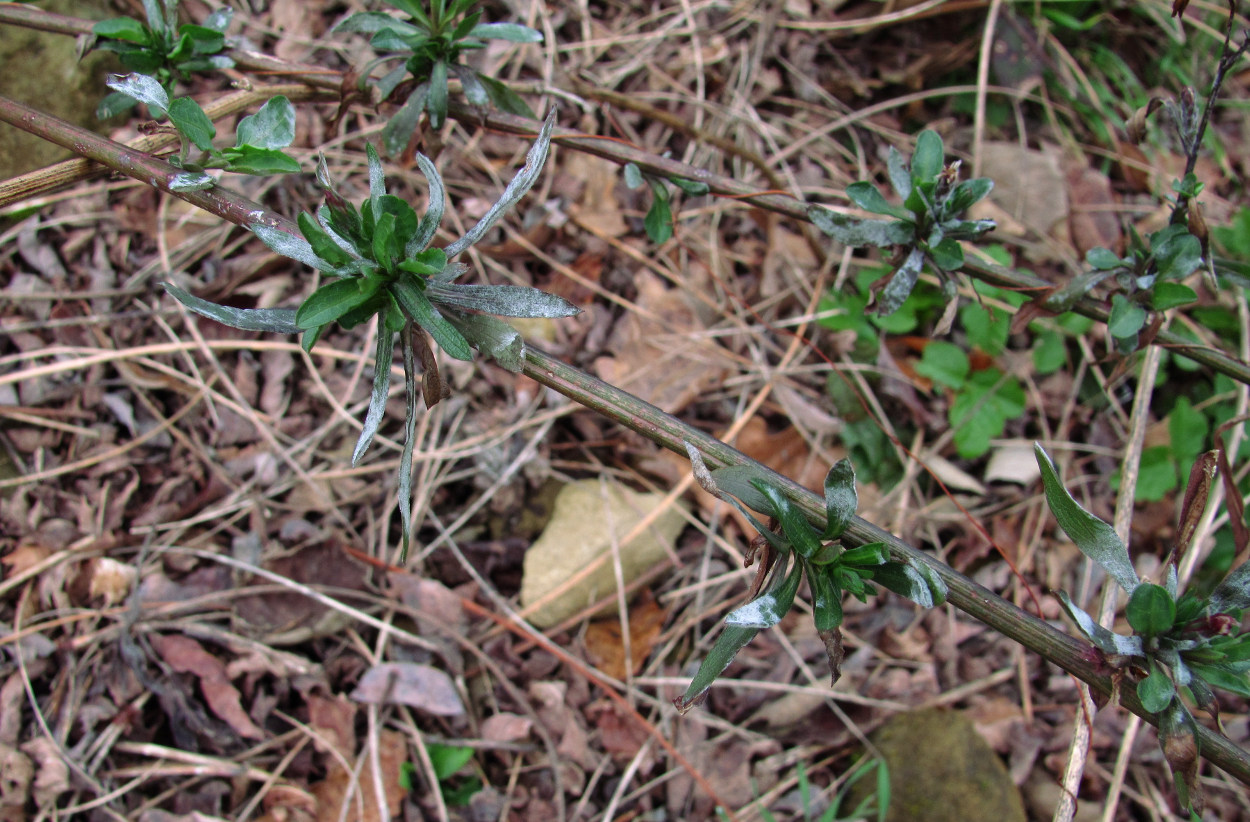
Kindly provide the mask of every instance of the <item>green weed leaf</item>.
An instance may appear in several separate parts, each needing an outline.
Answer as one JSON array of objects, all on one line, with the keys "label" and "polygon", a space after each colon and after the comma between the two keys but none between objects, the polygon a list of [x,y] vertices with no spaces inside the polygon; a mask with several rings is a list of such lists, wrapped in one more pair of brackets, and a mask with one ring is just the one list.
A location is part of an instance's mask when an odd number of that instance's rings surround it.
[{"label": "green weed leaf", "polygon": [[197,297],[165,281],[162,285],[166,291],[191,311],[228,326],[242,330],[289,334],[298,333],[301,329],[295,320],[295,309],[242,309],[220,305]]},{"label": "green weed leaf", "polygon": [[845,245],[857,247],[864,246],[887,247],[910,243],[915,237],[915,227],[912,223],[900,220],[881,220],[857,218],[835,212],[823,207],[813,205],[808,208],[808,215],[816,227],[836,241]]},{"label": "green weed leaf", "polygon": [[354,449],[351,462],[353,466],[357,465],[369,447],[385,414],[391,381],[390,371],[392,366],[394,334],[387,326],[385,315],[379,321],[374,370],[374,377],[369,405],[358,441]]},{"label": "green weed leaf", "polygon": [[[773,590],[763,594],[727,615],[725,622],[727,626],[763,629],[774,627],[790,611],[802,577],[803,567],[802,563],[796,561],[782,583]],[[779,561],[778,565],[784,569],[785,565],[784,561]]]},{"label": "green weed leaf", "polygon": [[406,274],[397,279],[392,285],[392,290],[403,309],[415,322],[431,335],[437,344],[450,356],[456,359],[467,361],[472,360],[472,351],[463,335],[435,309],[412,275]]},{"label": "green weed leaf", "polygon": [[705,697],[707,691],[715,681],[729,666],[739,651],[749,643],[759,632],[759,628],[729,625],[723,628],[707,657],[703,661],[684,695],[673,701],[679,713],[685,713],[700,703]]},{"label": "green weed leaf", "polygon": [[302,170],[298,161],[279,150],[258,148],[247,145],[222,150],[222,156],[226,161],[225,169],[232,172],[259,175],[286,173],[298,173]]},{"label": "green weed leaf", "polygon": [[826,523],[821,535],[824,540],[839,539],[856,513],[858,502],[854,469],[849,459],[844,458],[835,463],[827,473],[823,483],[826,518]]},{"label": "green weed leaf", "polygon": [[1174,599],[1163,587],[1150,583],[1141,583],[1133,590],[1126,608],[1126,616],[1131,627],[1138,633],[1148,637],[1152,637],[1166,632],[1171,629],[1176,615],[1176,605]]},{"label": "green weed leaf", "polygon": [[446,310],[443,315],[463,335],[467,342],[483,354],[492,358],[503,368],[514,373],[520,373],[524,367],[525,345],[523,339],[519,332],[505,321],[485,314],[466,314],[452,310]]},{"label": "green weed leaf", "polygon": [[467,35],[474,38],[503,40],[516,43],[538,43],[543,41],[543,36],[541,32],[523,25],[512,23],[501,22],[497,23],[478,24]]},{"label": "green weed leaf", "polygon": [[1176,282],[1164,281],[1157,282],[1152,290],[1151,299],[1152,308],[1158,311],[1162,311],[1197,302],[1198,297],[1196,292],[1188,286]]},{"label": "green weed leaf", "polygon": [[820,537],[801,510],[777,488],[764,479],[753,479],[751,483],[769,502],[768,512],[780,522],[783,533],[794,548],[802,557],[809,559],[817,554],[821,548]]},{"label": "green weed leaf", "polygon": [[962,348],[952,343],[933,339],[925,346],[921,361],[916,364],[915,369],[917,373],[949,388],[960,388],[964,383],[970,370],[970,363],[967,355]]},{"label": "green weed leaf", "polygon": [[831,631],[839,627],[844,619],[840,592],[829,575],[827,568],[812,565],[803,560],[811,592],[815,628],[821,633]]},{"label": "green weed leaf", "polygon": [[905,210],[889,203],[877,188],[869,182],[861,181],[849,185],[846,189],[846,193],[851,202],[863,210],[873,213],[906,219],[910,217],[910,213]]},{"label": "green weed leaf", "polygon": [[478,311],[501,316],[531,318],[552,318],[574,316],[582,310],[558,296],[525,286],[483,285],[432,285],[428,287],[427,294],[433,302],[468,310]]},{"label": "green weed leaf", "polygon": [[172,99],[168,108],[169,119],[182,135],[202,151],[212,150],[212,141],[216,134],[215,127],[201,107],[189,96]]},{"label": "green weed leaf", "polygon": [[1152,714],[1160,712],[1169,705],[1176,694],[1175,687],[1172,681],[1163,670],[1156,665],[1152,665],[1151,673],[1137,684],[1137,694],[1144,708]]},{"label": "green weed leaf", "polygon": [[943,143],[941,138],[935,131],[925,130],[918,136],[915,150],[913,154],[910,174],[913,185],[918,187],[923,183],[932,182],[943,170],[945,161]]},{"label": "green weed leaf", "polygon": [[877,295],[877,312],[883,315],[892,314],[900,308],[912,291],[922,271],[925,257],[924,252],[919,248],[913,248],[901,266],[893,272],[888,282]]},{"label": "green weed leaf", "polygon": [[120,17],[98,22],[92,26],[92,33],[100,37],[113,38],[145,46],[148,42],[147,27],[139,21],[129,17]]},{"label": "green weed leaf", "polygon": [[354,277],[334,281],[320,287],[303,302],[296,313],[296,322],[300,329],[309,329],[336,321],[353,309],[363,305],[370,300],[377,291],[380,283],[375,277]]},{"label": "green weed leaf", "polygon": [[166,116],[170,104],[168,94],[158,81],[151,77],[144,74],[134,73],[127,75],[110,75],[107,81],[107,86],[117,92],[128,96],[148,106],[155,116]]},{"label": "green weed leaf", "polygon": [[295,137],[295,111],[293,106],[285,96],[278,95],[270,99],[254,114],[241,119],[236,130],[236,146],[251,146],[262,149],[281,149],[290,145]]}]

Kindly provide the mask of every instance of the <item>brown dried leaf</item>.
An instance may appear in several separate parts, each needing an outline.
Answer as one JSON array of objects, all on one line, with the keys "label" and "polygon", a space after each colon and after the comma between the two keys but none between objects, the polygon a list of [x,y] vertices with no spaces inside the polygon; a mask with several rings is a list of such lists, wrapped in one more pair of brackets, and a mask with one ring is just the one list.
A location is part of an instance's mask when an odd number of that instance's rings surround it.
[{"label": "brown dried leaf", "polygon": [[488,717],[481,723],[480,732],[482,739],[493,742],[515,742],[527,739],[532,730],[533,723],[531,719],[511,713],[502,712]]},{"label": "brown dried leaf", "polygon": [[320,738],[314,737],[314,743],[318,750],[326,751],[328,745],[348,758],[353,757],[356,747],[355,720],[358,708],[340,693],[331,698],[309,695],[307,701],[309,712],[309,726],[319,732]]},{"label": "brown dried leaf", "polygon": [[29,797],[31,785],[34,778],[34,767],[29,757],[20,751],[6,744],[0,743],[0,805],[9,806],[24,806]]},{"label": "brown dried leaf", "polygon": [[132,589],[138,575],[138,569],[132,565],[106,557],[97,557],[88,563],[89,584],[88,589],[91,600],[102,599],[106,606],[112,606],[126,598]]},{"label": "brown dried leaf", "polygon": [[371,771],[371,760],[358,781],[335,760],[326,778],[309,789],[316,802],[316,822],[338,822],[342,819],[353,819],[362,822],[388,822],[399,814],[407,792],[400,784],[401,769],[408,758],[407,741],[402,733],[383,729],[379,735],[378,745],[379,749],[378,763],[386,806],[384,811],[379,809]]},{"label": "brown dried leaf", "polygon": [[180,635],[152,635],[151,643],[165,662],[177,672],[191,673],[199,679],[201,691],[210,710],[242,737],[252,739],[264,739],[265,732],[255,725],[242,707],[240,693],[230,682],[226,675],[225,666],[221,660],[210,654],[194,639]]},{"label": "brown dried leaf", "polygon": [[69,777],[69,770],[58,746],[50,738],[39,736],[21,745],[21,751],[34,760],[36,771],[33,787],[33,797],[37,808],[50,808],[62,794],[70,790]]},{"label": "brown dried leaf", "polygon": [[[648,590],[643,595],[629,610],[630,653],[632,664],[628,665],[629,673],[635,675],[640,672],[661,632],[667,614],[655,601]],[[619,680],[626,679],[627,662],[624,657],[625,649],[622,637],[620,620],[614,617],[593,622],[586,628],[585,641],[588,656],[593,664],[605,674]]]},{"label": "brown dried leaf", "polygon": [[400,662],[378,664],[367,671],[351,694],[351,698],[359,702],[370,704],[403,704],[440,716],[463,716],[465,709],[452,678],[442,671],[424,664]]}]

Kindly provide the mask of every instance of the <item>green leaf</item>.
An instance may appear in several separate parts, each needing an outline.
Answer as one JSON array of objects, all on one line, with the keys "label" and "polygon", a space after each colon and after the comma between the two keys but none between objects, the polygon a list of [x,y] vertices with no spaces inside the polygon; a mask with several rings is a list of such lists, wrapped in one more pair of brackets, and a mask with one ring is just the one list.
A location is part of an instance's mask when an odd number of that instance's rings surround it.
[{"label": "green leaf", "polygon": [[1156,636],[1170,630],[1175,619],[1176,607],[1173,597],[1161,586],[1150,583],[1141,583],[1133,590],[1126,608],[1126,617],[1131,627],[1138,633],[1148,637]]},{"label": "green leaf", "polygon": [[[429,159],[419,152],[416,157],[419,168],[426,178],[428,184],[427,211],[420,219],[416,233],[405,249],[405,256],[409,258],[417,257],[431,242],[443,217],[445,206],[445,195],[442,179],[437,169]],[[446,255],[443,251],[444,266],[445,267]]]},{"label": "green leaf", "polygon": [[1035,337],[1032,354],[1034,367],[1038,374],[1044,376],[1054,373],[1064,367],[1067,362],[1067,347],[1064,335],[1054,330],[1045,330]]},{"label": "green leaf", "polygon": [[911,215],[906,209],[890,204],[873,183],[861,181],[849,185],[846,189],[846,193],[851,202],[863,210],[873,213],[906,219]]},{"label": "green leaf", "polygon": [[994,184],[992,179],[986,178],[974,178],[958,183],[950,194],[946,204],[947,213],[951,216],[957,215],[968,209],[972,205],[986,197],[992,191]]},{"label": "green leaf", "polygon": [[169,119],[181,134],[203,152],[212,149],[212,141],[216,134],[215,127],[204,111],[191,97],[182,97],[171,100],[168,110]]},{"label": "green leaf", "polygon": [[921,360],[914,366],[917,373],[949,388],[959,388],[963,386],[970,369],[970,363],[967,355],[962,348],[952,343],[938,340],[932,340],[926,344]]},{"label": "green leaf", "polygon": [[97,119],[105,120],[129,111],[135,107],[137,101],[129,95],[119,92],[110,92],[98,105],[96,111]]},{"label": "green leaf", "polygon": [[336,266],[318,257],[309,242],[303,238],[270,226],[257,223],[247,227],[254,233],[273,251],[322,271],[335,272],[339,270]]},{"label": "green leaf", "polygon": [[756,478],[750,482],[768,501],[770,512],[780,523],[783,533],[801,556],[809,559],[817,554],[821,548],[820,536],[808,521],[803,512],[777,488],[765,480]]},{"label": "green leaf", "polygon": [[1228,665],[1215,665],[1196,663],[1190,663],[1191,672],[1210,685],[1246,698],[1250,698],[1250,685],[1245,674]]},{"label": "green leaf", "polygon": [[1153,714],[1160,712],[1168,706],[1176,695],[1175,687],[1172,681],[1162,669],[1152,664],[1151,673],[1137,684],[1137,694],[1144,709]]},{"label": "green leaf", "polygon": [[162,285],[167,292],[191,311],[228,326],[244,330],[277,333],[297,333],[301,330],[295,320],[295,309],[242,309],[220,305],[197,297],[165,281]]},{"label": "green leaf", "polygon": [[440,274],[447,268],[446,254],[442,249],[432,248],[420,252],[412,257],[401,262],[398,267],[419,277],[423,280],[427,280]]},{"label": "green leaf", "polygon": [[821,535],[824,540],[839,539],[856,513],[858,502],[854,469],[849,459],[843,458],[833,465],[827,473],[823,483],[826,523]]},{"label": "green leaf", "polygon": [[1086,262],[1094,268],[1098,270],[1108,271],[1123,267],[1127,265],[1127,263],[1110,250],[1102,247],[1094,247],[1087,251],[1085,257]]},{"label": "green leaf", "polygon": [[472,351],[463,335],[440,314],[429,301],[413,275],[404,273],[391,285],[392,292],[410,318],[433,337],[435,341],[448,355],[461,360],[468,361],[472,359]]},{"label": "green leaf", "polygon": [[1112,298],[1112,306],[1107,323],[1108,331],[1114,337],[1121,339],[1135,338],[1138,333],[1145,324],[1147,313],[1142,307],[1135,302],[1127,299],[1121,294],[1114,294]]},{"label": "green leaf", "polygon": [[1212,614],[1226,613],[1235,610],[1244,610],[1250,607],[1250,561],[1241,565],[1230,573],[1216,588],[1211,594],[1209,606]]},{"label": "green leaf", "polygon": [[543,41],[543,34],[539,31],[520,24],[502,22],[498,23],[478,24],[470,32],[468,37],[503,40],[516,43],[538,43]]},{"label": "green leaf", "polygon": [[670,239],[673,233],[673,217],[666,197],[654,196],[650,207],[644,219],[644,226],[647,234],[653,243],[661,244]]},{"label": "green leaf", "polygon": [[351,310],[368,302],[375,294],[380,284],[379,280],[373,277],[354,277],[334,281],[320,287],[303,302],[296,313],[296,323],[302,329],[309,329],[333,322]]},{"label": "green leaf", "polygon": [[[796,561],[783,583],[728,614],[725,621],[727,626],[761,629],[770,628],[778,624],[791,608],[802,577],[803,567],[801,562]],[[779,561],[777,565],[784,569],[784,562]]]},{"label": "green leaf", "polygon": [[510,208],[524,196],[532,186],[541,172],[549,151],[552,130],[554,126],[556,113],[554,108],[544,123],[535,142],[527,153],[525,164],[505,189],[499,200],[494,204],[475,226],[468,231],[463,237],[444,248],[448,258],[453,258],[481,239],[485,234],[503,215]]},{"label": "green leaf", "polygon": [[808,215],[816,227],[836,241],[849,246],[864,246],[887,247],[910,243],[914,238],[915,230],[914,223],[898,220],[878,220],[857,218],[835,212],[823,207],[813,205],[808,208]]},{"label": "green leaf", "polygon": [[1187,397],[1179,397],[1168,417],[1168,428],[1172,449],[1179,464],[1186,468],[1206,447],[1210,424],[1206,415],[1195,409]]},{"label": "green leaf", "polygon": [[162,37],[171,31],[174,21],[166,18],[166,10],[162,9],[159,0],[142,0],[149,27]]},{"label": "green leaf", "polygon": [[883,287],[877,296],[877,310],[880,314],[887,315],[897,311],[913,290],[922,270],[925,257],[921,248],[913,248],[900,267],[893,272],[888,283]]},{"label": "green leaf", "polygon": [[1156,282],[1152,290],[1151,297],[1152,308],[1158,311],[1162,311],[1196,302],[1198,298],[1196,292],[1191,288],[1181,283],[1166,281]]},{"label": "green leaf", "polygon": [[912,157],[911,170],[910,175],[914,187],[924,183],[932,182],[942,171],[944,167],[944,146],[941,138],[935,131],[925,130],[918,136],[915,150]]},{"label": "green leaf", "polygon": [[302,170],[298,161],[279,150],[257,148],[247,145],[222,150],[222,155],[226,162],[225,169],[231,172],[258,175],[264,175],[284,173],[298,173]]},{"label": "green leaf", "polygon": [[1058,590],[1057,594],[1061,604],[1078,628],[1099,649],[1105,653],[1126,656],[1140,656],[1143,652],[1141,637],[1119,635],[1102,626],[1090,615],[1071,601],[1066,592]]},{"label": "green leaf", "polygon": [[[1135,500],[1157,502],[1162,500],[1175,490],[1179,484],[1177,464],[1171,448],[1166,445],[1144,448],[1140,460],[1139,476],[1135,492]],[[1119,476],[1118,472],[1112,477],[1113,485],[1118,488]]]},{"label": "green leaf", "polygon": [[156,116],[163,116],[167,114],[170,103],[168,94],[158,81],[151,77],[143,74],[133,73],[125,76],[114,74],[108,76],[107,86],[117,92],[128,96],[148,106]]},{"label": "green leaf", "polygon": [[911,193],[912,185],[909,168],[906,160],[903,156],[894,146],[889,146],[887,165],[889,178],[895,191],[901,199],[906,200]]},{"label": "green leaf", "polygon": [[490,103],[490,95],[486,88],[478,79],[478,73],[466,66],[452,65],[450,70],[460,81],[462,90],[467,100],[471,105],[481,108],[487,108]]},{"label": "green leaf", "polygon": [[494,105],[501,111],[530,119],[537,119],[537,115],[523,99],[504,83],[488,76],[478,73],[477,78],[489,94]]},{"label": "green leaf", "polygon": [[1125,546],[1111,526],[1096,517],[1081,506],[1063,486],[1053,462],[1040,445],[1035,443],[1035,454],[1041,473],[1048,505],[1061,527],[1083,553],[1104,568],[1130,595],[1140,583]]},{"label": "green leaf", "polygon": [[436,60],[431,70],[429,85],[429,95],[426,107],[429,117],[430,127],[437,130],[441,128],[446,119],[448,100],[448,64],[443,60]]},{"label": "green leaf", "polygon": [[827,568],[813,566],[803,561],[811,591],[815,627],[818,632],[832,631],[841,625],[843,618],[841,594],[830,577]]},{"label": "green leaf", "polygon": [[236,146],[251,146],[262,149],[281,149],[290,145],[295,137],[295,111],[293,106],[285,96],[278,95],[270,99],[254,114],[241,119],[236,130]]},{"label": "green leaf", "polygon": [[1151,236],[1151,249],[1160,278],[1171,280],[1183,279],[1196,270],[1202,261],[1202,251],[1201,242],[1182,225],[1176,225],[1168,228]]},{"label": "green leaf", "polygon": [[868,568],[881,565],[889,561],[889,553],[885,542],[875,542],[866,544],[844,551],[838,560],[839,565],[860,568],[858,567]]},{"label": "green leaf", "polygon": [[390,372],[393,356],[393,332],[387,328],[384,316],[379,323],[375,358],[374,375],[370,401],[359,439],[354,449],[351,462],[353,466],[357,465],[369,447],[385,415],[391,380]]},{"label": "green leaf", "polygon": [[149,37],[147,27],[139,21],[129,17],[119,17],[102,21],[93,25],[92,33],[98,36],[122,40],[142,45],[148,45]]},{"label": "green leaf", "polygon": [[390,30],[402,35],[420,35],[422,30],[413,25],[381,12],[360,12],[349,17],[334,27],[333,32],[348,32],[372,34],[384,30]]},{"label": "green leaf", "polygon": [[449,305],[459,308],[503,316],[533,318],[552,318],[573,316],[580,313],[580,309],[562,298],[530,287],[520,286],[454,284],[428,286],[427,293],[432,302]]},{"label": "green leaf", "polygon": [[180,42],[184,37],[190,41],[192,53],[198,55],[212,55],[224,49],[225,41],[222,32],[207,27],[189,24],[179,27]]},{"label": "green leaf", "polygon": [[524,366],[525,346],[522,336],[513,326],[498,318],[482,314],[466,314],[453,310],[446,310],[443,315],[464,336],[467,342],[483,354],[492,358],[503,368],[514,373],[520,373]]},{"label": "green leaf", "polygon": [[319,258],[337,267],[346,266],[353,263],[356,259],[331,238],[329,234],[307,213],[300,213],[296,220],[302,233],[310,245],[312,252]]},{"label": "green leaf", "polygon": [[923,607],[930,608],[937,604],[927,578],[912,565],[892,561],[873,568],[872,580],[893,592],[902,596]]},{"label": "green leaf", "polygon": [[702,663],[684,695],[673,701],[679,713],[685,713],[702,701],[707,691],[715,681],[729,666],[739,651],[753,639],[760,629],[750,627],[726,626],[718,637],[712,649]]},{"label": "green leaf", "polygon": [[710,191],[710,187],[707,183],[674,176],[667,178],[671,183],[688,195],[693,196],[707,195]]},{"label": "green leaf", "polygon": [[932,265],[939,270],[948,272],[957,270],[964,265],[964,254],[958,241],[950,237],[946,237],[938,243],[929,248],[929,258]]},{"label": "green leaf", "polygon": [[372,253],[375,261],[389,270],[394,260],[399,254],[399,245],[395,236],[396,220],[394,214],[384,213],[375,221],[372,240]]}]

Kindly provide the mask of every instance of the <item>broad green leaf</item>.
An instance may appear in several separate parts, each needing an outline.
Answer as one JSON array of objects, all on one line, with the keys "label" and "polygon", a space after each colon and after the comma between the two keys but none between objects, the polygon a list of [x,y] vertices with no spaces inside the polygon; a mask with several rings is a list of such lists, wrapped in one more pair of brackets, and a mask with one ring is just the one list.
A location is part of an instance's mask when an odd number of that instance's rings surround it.
[{"label": "broad green leaf", "polygon": [[379,322],[374,370],[375,369],[370,401],[360,436],[354,450],[351,462],[353,466],[357,465],[371,443],[385,414],[391,379],[390,373],[393,356],[393,332],[386,327],[385,316]]},{"label": "broad green leaf", "polygon": [[246,145],[223,150],[222,155],[227,161],[226,170],[236,173],[263,175],[283,173],[298,173],[302,170],[298,161],[278,149],[266,149]]},{"label": "broad green leaf", "polygon": [[449,305],[459,308],[503,316],[533,318],[552,318],[573,316],[580,313],[580,309],[562,298],[531,287],[495,285],[466,285],[432,285],[427,288],[427,294],[432,302]]},{"label": "broad green leaf", "polygon": [[368,302],[376,292],[380,283],[375,277],[356,277],[336,280],[320,287],[303,302],[296,313],[296,323],[302,329],[309,329],[333,322],[355,308]]},{"label": "broad green leaf", "polygon": [[[394,220],[393,232],[396,243],[395,255],[398,257],[400,249],[405,249],[414,238],[418,231],[419,222],[415,211],[406,201],[393,195],[382,194],[378,199],[375,207],[380,207],[381,213],[393,216]],[[375,212],[375,218],[379,215]]]},{"label": "broad green leaf", "polygon": [[92,26],[92,33],[98,36],[123,40],[145,46],[148,42],[147,27],[139,21],[129,17],[120,17],[98,22]]},{"label": "broad green leaf", "polygon": [[1165,281],[1155,283],[1151,295],[1151,306],[1157,311],[1162,311],[1196,302],[1198,298],[1196,292],[1191,288],[1181,283]]},{"label": "broad green leaf", "polygon": [[1150,583],[1141,583],[1133,591],[1126,608],[1126,617],[1131,627],[1138,633],[1148,637],[1152,637],[1170,631],[1177,613],[1174,598],[1161,586]]},{"label": "broad green leaf", "polygon": [[890,561],[872,569],[872,581],[881,585],[891,591],[902,596],[923,607],[928,608],[934,607],[936,601],[928,581],[924,575],[910,564]]},{"label": "broad green leaf", "polygon": [[1056,331],[1047,329],[1041,332],[1035,338],[1032,353],[1033,365],[1038,374],[1043,376],[1051,374],[1064,367],[1067,362],[1067,345],[1064,335]]},{"label": "broad green leaf", "polygon": [[453,310],[447,310],[443,314],[449,322],[456,327],[465,338],[467,342],[483,354],[492,358],[502,367],[514,373],[520,373],[524,366],[525,344],[519,332],[507,322],[485,314],[466,314]]},{"label": "broad green leaf", "polygon": [[1090,249],[1086,252],[1085,259],[1087,263],[1097,270],[1109,271],[1125,266],[1127,263],[1110,250],[1103,247],[1095,247]]},{"label": "broad green leaf", "polygon": [[994,184],[992,179],[986,178],[975,178],[959,182],[950,194],[946,205],[948,216],[958,215],[985,197],[992,191]]},{"label": "broad green leaf", "polygon": [[952,343],[939,340],[931,340],[925,346],[921,360],[914,366],[917,373],[949,388],[960,388],[966,380],[970,367],[968,356],[962,348]]},{"label": "broad green leaf", "polygon": [[897,311],[911,293],[922,271],[925,257],[921,248],[913,248],[900,267],[892,275],[889,281],[881,290],[877,296],[877,309],[880,314],[887,315]]},{"label": "broad green leaf", "polygon": [[912,223],[900,220],[881,220],[857,218],[835,212],[821,206],[812,205],[808,209],[808,215],[814,225],[824,233],[842,244],[855,247],[864,246],[887,247],[909,243],[914,239],[915,228]]},{"label": "broad green leaf", "polygon": [[498,23],[479,24],[470,31],[469,36],[484,39],[495,39],[518,43],[537,43],[543,41],[543,34],[536,30],[520,24],[502,22]]},{"label": "broad green leaf", "polygon": [[760,629],[751,627],[727,626],[721,632],[708,655],[701,664],[684,695],[673,701],[679,713],[685,713],[702,701],[707,691],[715,681],[729,666],[739,651],[753,639]]},{"label": "broad green leaf", "polygon": [[144,74],[133,73],[128,75],[108,75],[107,86],[115,91],[129,96],[148,106],[156,116],[166,116],[170,104],[168,94],[158,81],[151,77]]},{"label": "broad green leaf", "polygon": [[1102,626],[1090,615],[1074,603],[1064,591],[1058,591],[1057,594],[1061,604],[1081,632],[1092,641],[1095,646],[1106,654],[1129,656],[1139,656],[1144,652],[1140,637],[1119,635]]},{"label": "broad green leaf", "polygon": [[299,333],[301,329],[296,322],[294,309],[243,309],[224,306],[199,298],[165,281],[162,285],[167,292],[190,310],[228,326],[243,330],[290,334]]},{"label": "broad green leaf", "polygon": [[215,54],[225,47],[224,35],[220,32],[212,28],[191,24],[181,26],[179,30],[180,40],[187,38],[190,42],[192,52],[197,55],[208,55]]},{"label": "broad green leaf", "polygon": [[168,109],[169,119],[182,135],[202,151],[209,151],[212,147],[212,141],[216,134],[215,128],[205,112],[191,97],[182,97],[171,100]]},{"label": "broad green leaf", "polygon": [[319,258],[335,266],[346,266],[354,262],[355,258],[338,243],[307,213],[301,213],[297,218],[297,222],[302,233],[310,245],[313,253]]},{"label": "broad green leaf", "polygon": [[802,511],[778,489],[764,479],[754,479],[751,484],[768,499],[771,514],[780,522],[782,530],[788,540],[802,557],[809,559],[817,554],[821,548],[821,541],[818,533],[811,525]]},{"label": "broad green leaf", "polygon": [[872,567],[884,564],[890,559],[888,549],[884,542],[875,542],[845,550],[838,559],[839,565],[853,567]]},{"label": "broad green leaf", "polygon": [[420,252],[412,257],[401,262],[398,267],[418,276],[423,280],[428,280],[440,274],[446,269],[447,265],[445,252],[441,249],[431,248]]},{"label": "broad green leaf", "polygon": [[554,108],[547,118],[535,142],[527,153],[525,164],[505,189],[499,200],[494,204],[475,226],[460,239],[447,246],[445,250],[448,258],[453,258],[481,239],[486,233],[503,215],[510,208],[526,194],[537,179],[549,152],[551,136],[555,121],[556,113]]},{"label": "broad green leaf", "polygon": [[1177,398],[1167,421],[1172,450],[1178,463],[1185,469],[1206,447],[1210,424],[1206,415],[1195,408],[1187,397],[1182,396]]},{"label": "broad green leaf", "polygon": [[1123,339],[1134,338],[1145,324],[1147,313],[1139,304],[1126,298],[1121,294],[1114,294],[1112,298],[1112,305],[1107,324],[1108,331],[1114,337]]},{"label": "broad green leaf", "polygon": [[418,35],[422,33],[420,29],[395,17],[379,12],[363,12],[352,15],[334,27],[333,32],[350,32],[371,34],[384,30],[392,30],[402,35]]},{"label": "broad green leaf", "polygon": [[413,275],[404,273],[391,285],[392,292],[410,318],[433,337],[435,341],[448,355],[461,360],[468,361],[472,359],[472,351],[462,334],[435,309],[417,283]]},{"label": "broad green leaf", "polygon": [[914,186],[918,186],[922,183],[932,182],[942,171],[944,167],[944,146],[941,138],[935,131],[925,130],[918,136],[911,164],[911,179]]},{"label": "broad green leaf", "polygon": [[812,565],[803,560],[811,592],[815,627],[818,632],[831,631],[840,626],[843,618],[843,611],[841,601],[841,593],[836,587],[828,574],[828,569]]},{"label": "broad green leaf", "polygon": [[[427,212],[421,217],[416,234],[405,249],[405,256],[411,258],[427,248],[432,240],[443,217],[445,205],[445,195],[442,179],[437,169],[425,155],[418,153],[416,157],[419,168],[426,178],[428,185]],[[446,256],[444,251],[444,261]]]},{"label": "broad green leaf", "polygon": [[644,218],[644,227],[649,238],[653,243],[661,244],[670,239],[673,233],[673,217],[668,202],[667,196],[657,196],[652,197],[652,203]]},{"label": "broad green leaf", "polygon": [[872,213],[901,218],[906,218],[910,215],[905,209],[895,206],[888,202],[874,184],[862,180],[846,187],[846,194],[851,201],[861,209]]},{"label": "broad green leaf", "polygon": [[1137,684],[1137,694],[1144,708],[1152,714],[1160,712],[1169,705],[1176,694],[1175,687],[1172,681],[1162,669],[1156,665],[1152,665],[1150,674]]},{"label": "broad green leaf", "polygon": [[[727,626],[763,629],[774,627],[789,612],[802,578],[803,563],[796,561],[782,583],[730,613],[725,620]],[[785,565],[784,561],[778,560],[777,567],[784,570]]]},{"label": "broad green leaf", "polygon": [[[1160,278],[1180,281],[1196,270],[1202,261],[1202,253],[1201,242],[1182,225],[1168,227],[1173,231],[1166,229],[1151,236],[1152,251]],[[1157,240],[1165,231],[1167,236]]]},{"label": "broad green leaf", "polygon": [[486,75],[480,73],[476,76],[490,96],[491,100],[498,109],[504,112],[531,119],[537,119],[537,116],[526,102],[504,83]]},{"label": "broad green leaf", "polygon": [[1035,443],[1035,454],[1041,473],[1048,505],[1061,527],[1083,553],[1104,568],[1130,595],[1140,583],[1125,546],[1111,526],[1096,517],[1081,506],[1063,486],[1053,462],[1040,445]]},{"label": "broad green leaf", "polygon": [[821,535],[826,541],[840,538],[848,525],[854,517],[858,503],[854,469],[849,459],[844,458],[835,463],[827,473],[823,483],[826,523]]},{"label": "broad green leaf", "polygon": [[1001,435],[1008,420],[1017,418],[1024,413],[1025,399],[1023,386],[1013,377],[1004,377],[997,369],[991,368],[972,372],[948,409],[948,418],[955,433],[954,440],[959,456],[969,459],[979,457],[988,451],[992,439]]},{"label": "broad green leaf", "polygon": [[950,237],[946,237],[938,243],[929,248],[929,258],[931,263],[935,268],[948,272],[956,271],[963,266],[964,262],[963,250],[958,241]]},{"label": "broad green leaf", "polygon": [[295,109],[285,96],[278,95],[268,100],[256,113],[243,118],[239,122],[236,132],[236,146],[252,146],[262,149],[281,149],[290,145],[295,137]]}]

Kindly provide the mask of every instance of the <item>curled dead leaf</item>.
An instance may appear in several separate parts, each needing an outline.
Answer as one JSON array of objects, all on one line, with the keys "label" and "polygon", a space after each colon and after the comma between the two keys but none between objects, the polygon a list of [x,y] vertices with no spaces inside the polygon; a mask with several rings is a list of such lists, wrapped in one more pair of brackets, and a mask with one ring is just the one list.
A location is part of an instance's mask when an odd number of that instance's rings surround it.
[{"label": "curled dead leaf", "polygon": [[464,714],[465,709],[455,685],[450,676],[438,669],[428,665],[404,662],[392,662],[378,664],[366,672],[351,695],[352,700],[369,704],[403,704],[440,716],[458,716]]}]

